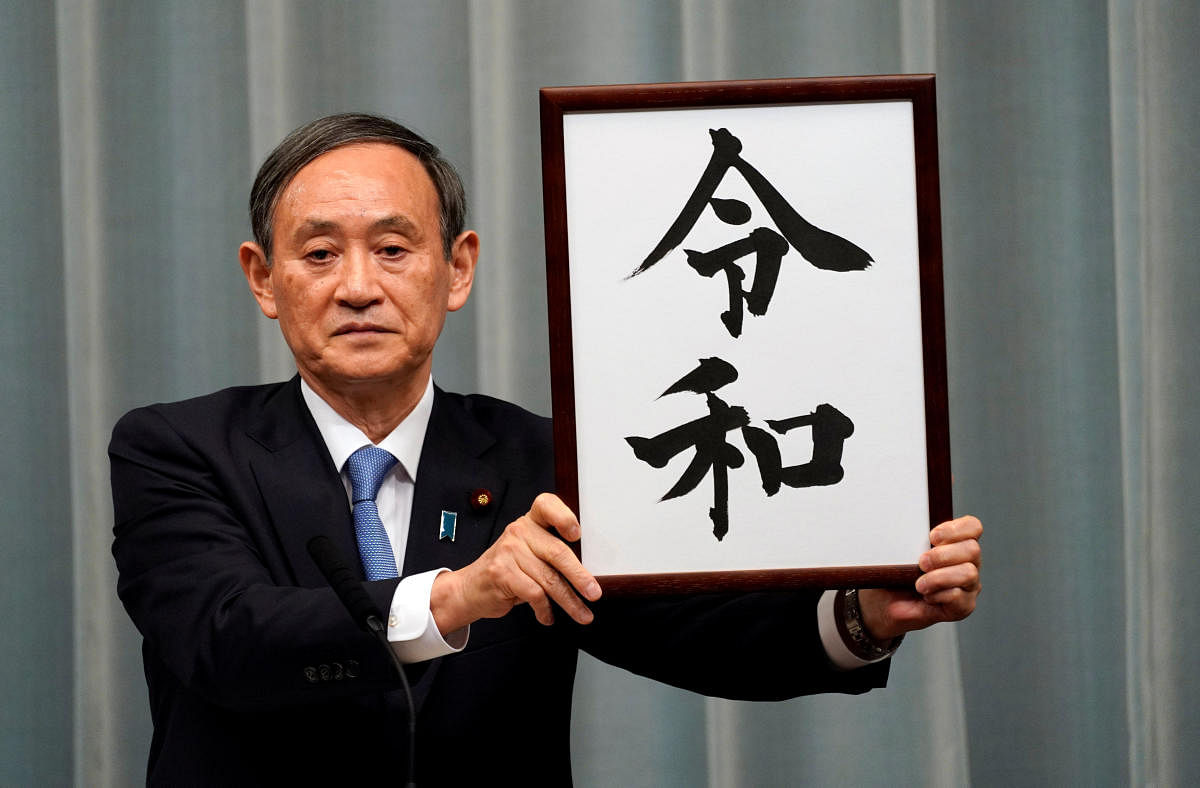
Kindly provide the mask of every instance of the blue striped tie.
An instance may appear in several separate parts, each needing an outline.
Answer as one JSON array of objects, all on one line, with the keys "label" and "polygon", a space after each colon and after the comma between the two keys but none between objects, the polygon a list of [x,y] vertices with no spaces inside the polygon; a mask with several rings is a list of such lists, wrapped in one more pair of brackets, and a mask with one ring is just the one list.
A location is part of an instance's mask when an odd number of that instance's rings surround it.
[{"label": "blue striped tie", "polygon": [[398,577],[396,562],[375,501],[376,496],[386,474],[397,463],[397,459],[387,451],[374,446],[366,446],[355,451],[346,462],[346,471],[352,485],[353,513],[356,535],[362,562],[368,580],[376,580]]}]

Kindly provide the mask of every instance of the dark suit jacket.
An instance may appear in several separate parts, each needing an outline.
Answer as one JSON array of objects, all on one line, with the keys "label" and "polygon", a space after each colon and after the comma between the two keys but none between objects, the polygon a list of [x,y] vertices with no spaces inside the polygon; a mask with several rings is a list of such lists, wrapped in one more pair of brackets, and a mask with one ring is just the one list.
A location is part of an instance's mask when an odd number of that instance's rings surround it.
[{"label": "dark suit jacket", "polygon": [[[403,774],[405,709],[385,655],[375,641],[357,629],[306,553],[306,543],[316,533],[329,536],[349,560],[358,556],[344,487],[301,396],[297,377],[285,384],[230,389],[202,398],[134,410],[117,423],[110,446],[119,595],[141,634],[154,728],[147,781],[167,785],[361,784],[398,781]],[[814,622],[815,592],[602,602],[594,606],[596,621],[586,628],[573,625],[563,613],[554,627],[540,627],[524,605],[502,618],[474,623],[466,651],[407,668],[418,708],[417,782],[474,784],[508,774],[525,784],[569,785],[569,715],[577,648],[644,675],[707,694],[750,699],[777,699],[818,691],[860,692],[885,682],[886,664],[844,674],[827,665]],[[404,574],[469,564],[543,491],[554,489],[550,422],[492,398],[437,392],[418,470]],[[365,584],[379,608],[387,611],[396,583],[394,579]],[[459,513],[455,542],[436,539],[441,510]],[[471,510],[466,496],[481,486],[494,493],[493,505],[480,515]]]}]

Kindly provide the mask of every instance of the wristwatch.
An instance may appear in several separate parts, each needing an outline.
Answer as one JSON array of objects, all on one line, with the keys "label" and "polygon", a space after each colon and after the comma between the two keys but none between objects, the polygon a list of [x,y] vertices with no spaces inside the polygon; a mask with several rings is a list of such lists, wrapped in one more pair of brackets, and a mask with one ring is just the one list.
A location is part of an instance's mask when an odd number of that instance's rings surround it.
[{"label": "wristwatch", "polygon": [[834,603],[835,618],[840,633],[849,650],[858,658],[870,662],[878,661],[893,654],[903,640],[903,635],[884,641],[878,641],[869,634],[863,622],[862,613],[858,596],[858,589],[847,589],[837,592]]}]

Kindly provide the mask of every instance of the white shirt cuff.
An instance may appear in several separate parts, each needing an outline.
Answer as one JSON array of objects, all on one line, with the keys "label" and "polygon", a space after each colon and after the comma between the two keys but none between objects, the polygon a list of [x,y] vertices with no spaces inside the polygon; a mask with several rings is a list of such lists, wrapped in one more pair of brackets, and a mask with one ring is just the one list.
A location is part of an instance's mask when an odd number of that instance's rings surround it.
[{"label": "white shirt cuff", "polygon": [[430,595],[434,580],[440,573],[449,571],[446,567],[402,578],[393,596],[388,621],[387,637],[394,651],[402,663],[413,663],[432,659],[461,651],[466,645],[469,634],[469,626],[448,633],[444,638],[438,630],[430,608]]},{"label": "white shirt cuff", "polygon": [[873,661],[864,660],[855,655],[846,645],[837,627],[834,602],[837,590],[826,590],[818,602],[817,614],[820,637],[827,655],[834,666],[841,670],[851,670],[871,664]]}]

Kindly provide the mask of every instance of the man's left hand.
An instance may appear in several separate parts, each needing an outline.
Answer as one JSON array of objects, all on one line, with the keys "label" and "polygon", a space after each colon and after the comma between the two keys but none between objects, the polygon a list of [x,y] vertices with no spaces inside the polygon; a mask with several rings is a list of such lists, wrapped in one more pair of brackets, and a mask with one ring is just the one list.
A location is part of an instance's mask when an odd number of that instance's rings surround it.
[{"label": "man's left hand", "polygon": [[982,524],[972,515],[938,524],[930,533],[931,548],[920,556],[919,565],[923,573],[915,583],[915,590],[879,589],[863,589],[858,593],[865,628],[874,639],[882,641],[944,621],[962,620],[973,611],[981,588],[980,580]]}]

